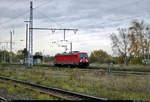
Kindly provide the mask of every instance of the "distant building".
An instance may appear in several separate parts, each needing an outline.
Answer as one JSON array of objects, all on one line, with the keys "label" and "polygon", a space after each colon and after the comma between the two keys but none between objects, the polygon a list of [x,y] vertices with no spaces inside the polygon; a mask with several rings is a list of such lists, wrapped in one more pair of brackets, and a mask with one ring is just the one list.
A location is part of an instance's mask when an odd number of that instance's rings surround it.
[{"label": "distant building", "polygon": [[36,56],[33,56],[33,64],[35,65],[43,63],[42,62],[42,60],[43,56],[38,55],[34,55]]},{"label": "distant building", "polygon": [[22,59],[20,59],[16,61],[18,62],[16,63],[20,64],[24,64],[24,60]]}]

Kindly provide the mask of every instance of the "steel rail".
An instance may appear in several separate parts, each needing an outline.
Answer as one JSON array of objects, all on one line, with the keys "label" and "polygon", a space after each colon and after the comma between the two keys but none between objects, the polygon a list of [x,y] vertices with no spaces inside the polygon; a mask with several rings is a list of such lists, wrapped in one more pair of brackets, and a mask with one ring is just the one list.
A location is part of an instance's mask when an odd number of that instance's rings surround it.
[{"label": "steel rail", "polygon": [[[43,90],[36,88],[32,87],[28,87],[22,86],[25,88],[27,88],[33,91],[37,91],[41,93],[41,94],[45,94],[53,97],[59,100],[67,100],[69,98],[59,95],[58,95],[54,93],[44,90]],[[0,96],[0,101],[1,102],[1,100],[2,100],[6,99]],[[2,78],[2,80],[3,80],[3,79]],[[5,81],[6,81],[6,80],[5,79]]]},{"label": "steel rail", "polygon": [[[142,71],[137,70],[139,71],[127,69],[119,69],[113,68],[110,70],[116,73],[120,73],[118,72],[123,73],[132,72],[134,74],[138,73],[136,74],[140,73],[138,74],[142,73],[146,74],[150,74],[150,71],[146,71],[140,70]],[[86,67],[80,67],[82,68],[78,67],[76,67],[82,70],[100,70],[98,69],[106,70],[107,72],[107,68],[94,66],[90,66]],[[41,67],[50,67],[45,69],[59,68],[62,69],[67,67],[63,66],[65,67],[57,67],[54,65],[48,64],[46,65],[36,65],[34,66]],[[10,64],[13,65],[20,65],[18,64]]]},{"label": "steel rail", "polygon": [[58,95],[54,93],[43,90],[32,88],[30,88],[31,90],[40,92],[40,93],[49,95],[58,99],[63,100],[67,100],[69,98],[62,96]]},{"label": "steel rail", "polygon": [[[137,72],[141,73],[145,73],[150,74],[150,71],[141,71],[143,70],[139,71],[127,69],[120,69],[112,68],[111,71],[116,72],[128,72],[139,73]],[[109,69],[102,67],[93,66],[90,66],[86,67],[76,67],[82,70],[100,70],[98,69],[106,70],[106,71]],[[67,68],[65,66],[63,67],[58,67],[54,65],[35,65],[37,66],[46,67],[59,68]]]},{"label": "steel rail", "polygon": [[[150,75],[150,72],[140,71],[134,71],[126,70],[122,70],[118,69],[120,70],[114,69],[113,70],[112,68],[111,73],[122,75],[120,74],[127,75],[133,75],[131,74],[138,75]],[[76,67],[78,68],[82,71],[86,71],[95,70],[102,70],[107,72],[108,71],[107,68],[101,68],[94,66],[96,67],[92,66],[88,66],[90,67],[81,67],[83,68]],[[62,69],[67,67],[57,67],[53,65],[37,65],[35,66],[42,67],[49,67],[44,69]]]},{"label": "steel rail", "polygon": [[[150,75],[150,72],[141,71],[137,71],[123,70],[123,71],[119,69],[120,70],[114,69],[113,69],[112,68],[111,73],[118,74],[122,75],[120,74],[127,75],[133,75],[131,74],[138,75]],[[82,71],[86,71],[95,70],[101,70],[99,69],[106,71],[107,71],[107,68],[100,68],[92,66],[87,67],[83,68],[85,67],[81,68],[78,68]],[[39,67],[49,67],[44,69],[62,69],[67,67],[57,67],[53,65],[36,65]],[[13,65],[19,65],[17,64],[10,64]]]},{"label": "steel rail", "polygon": [[[118,74],[129,75],[127,74],[131,75],[133,74],[136,75],[150,75],[150,72],[144,72],[140,71],[142,72],[138,71],[128,71],[114,70],[112,68],[111,73]],[[83,68],[78,68],[82,71],[86,71],[95,70],[102,70],[107,72],[108,71],[107,68],[99,68],[95,67],[91,66],[93,67],[90,66],[89,67]],[[53,69],[55,68],[62,69],[67,67],[58,67],[51,65],[49,67],[48,66],[46,65],[47,66],[41,65],[37,65],[42,67],[48,67],[48,68],[45,68],[46,69]]]},{"label": "steel rail", "polygon": [[7,99],[1,96],[0,97],[0,102],[6,102],[7,100]]},{"label": "steel rail", "polygon": [[14,79],[8,77],[2,76],[0,76],[0,79],[8,80],[23,84],[33,86],[34,87],[43,89],[49,91],[53,91],[63,94],[68,95],[73,97],[78,98],[85,100],[92,100],[103,101],[107,101],[107,99],[93,96],[83,94],[75,92],[67,91],[62,89],[50,87],[42,85],[40,85],[30,82],[20,80]]}]

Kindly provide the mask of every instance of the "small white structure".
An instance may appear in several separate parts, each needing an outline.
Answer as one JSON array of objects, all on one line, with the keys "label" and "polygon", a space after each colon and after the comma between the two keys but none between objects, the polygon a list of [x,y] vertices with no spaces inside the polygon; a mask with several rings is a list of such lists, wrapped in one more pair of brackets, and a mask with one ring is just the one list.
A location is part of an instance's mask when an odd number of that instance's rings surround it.
[{"label": "small white structure", "polygon": [[33,60],[35,61],[33,62],[35,66],[37,64],[41,64],[41,62],[42,62],[40,58],[37,58]]},{"label": "small white structure", "polygon": [[23,59],[19,59],[18,62],[18,64],[24,64],[24,60]]}]

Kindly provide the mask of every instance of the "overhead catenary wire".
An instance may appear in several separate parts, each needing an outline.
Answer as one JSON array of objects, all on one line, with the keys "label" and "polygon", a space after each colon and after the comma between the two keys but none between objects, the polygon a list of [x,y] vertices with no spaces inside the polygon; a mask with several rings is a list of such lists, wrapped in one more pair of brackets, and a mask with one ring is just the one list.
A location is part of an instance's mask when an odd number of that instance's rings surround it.
[{"label": "overhead catenary wire", "polygon": [[[47,18],[49,20],[47,21],[51,21],[50,22],[55,20],[51,19],[49,18],[51,17],[49,17],[45,14],[42,12],[38,10],[37,10],[42,16]],[[63,24],[62,23],[52,22],[54,23],[57,25],[61,26],[59,27],[62,28],[63,26]],[[52,26],[52,25],[51,24],[51,26]]]},{"label": "overhead catenary wire", "polygon": [[[7,24],[15,20],[20,17],[22,17],[29,13],[31,11],[29,10],[26,11],[20,14],[15,16],[15,17],[12,18],[14,19],[10,19],[6,21],[0,23],[0,26],[5,25],[3,24]],[[45,1],[47,2],[42,3],[39,5],[33,8],[33,10],[41,7],[45,5],[43,4],[45,4],[49,1]],[[1,28],[2,27],[0,27],[0,28]]]}]

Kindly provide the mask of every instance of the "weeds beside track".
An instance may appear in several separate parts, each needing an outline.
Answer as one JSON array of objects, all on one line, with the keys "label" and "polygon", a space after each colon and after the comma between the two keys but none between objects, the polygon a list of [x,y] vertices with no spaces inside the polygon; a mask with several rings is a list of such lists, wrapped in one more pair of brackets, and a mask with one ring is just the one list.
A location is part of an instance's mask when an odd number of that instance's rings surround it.
[{"label": "weeds beside track", "polygon": [[42,92],[46,94],[46,92],[47,90],[47,93],[52,92],[59,93],[63,95],[61,96],[70,97],[66,100],[73,100],[71,99],[76,100],[76,99],[79,100],[93,100],[106,101],[107,99],[96,97],[87,95],[74,92],[62,90],[62,89],[55,88],[49,87],[43,85],[39,85],[31,82],[24,81],[13,79],[8,77],[0,76],[0,78],[4,80],[8,80],[12,81],[26,85],[29,85],[35,88],[41,89],[44,91]]}]

